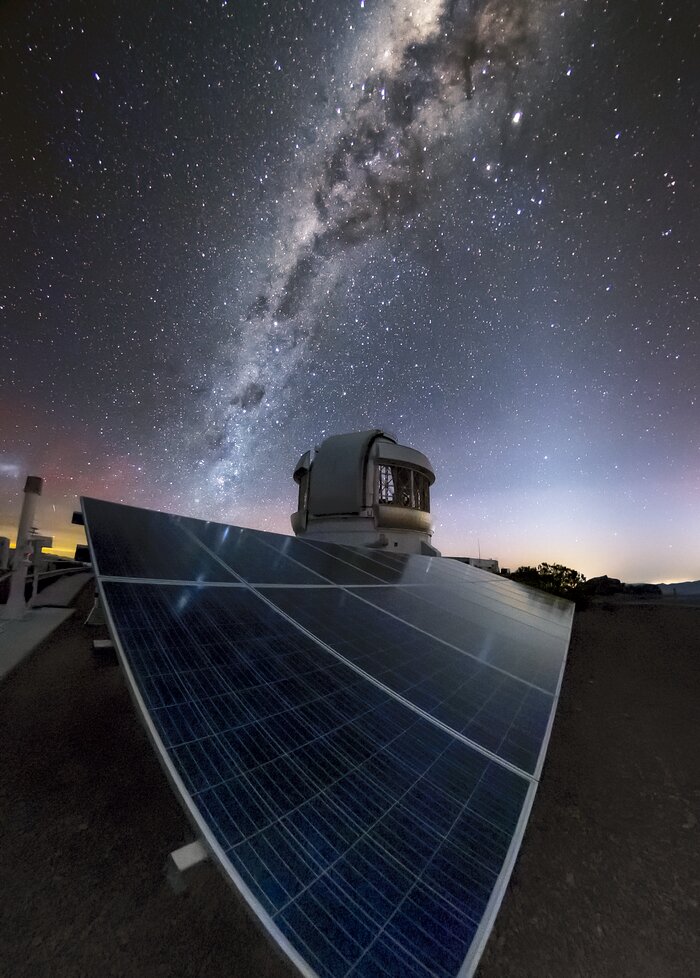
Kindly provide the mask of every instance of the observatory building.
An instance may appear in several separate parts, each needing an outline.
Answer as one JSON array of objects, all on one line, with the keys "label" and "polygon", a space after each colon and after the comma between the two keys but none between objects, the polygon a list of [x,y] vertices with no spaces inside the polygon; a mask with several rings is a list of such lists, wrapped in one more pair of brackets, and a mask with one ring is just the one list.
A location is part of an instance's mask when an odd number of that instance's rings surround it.
[{"label": "observatory building", "polygon": [[291,515],[292,529],[297,536],[319,541],[395,552],[440,556],[431,543],[433,528],[430,512],[430,487],[436,479],[429,459],[418,450],[398,444],[395,437],[379,429],[330,436],[314,451],[307,451],[296,465],[293,476],[299,487],[297,511]]}]

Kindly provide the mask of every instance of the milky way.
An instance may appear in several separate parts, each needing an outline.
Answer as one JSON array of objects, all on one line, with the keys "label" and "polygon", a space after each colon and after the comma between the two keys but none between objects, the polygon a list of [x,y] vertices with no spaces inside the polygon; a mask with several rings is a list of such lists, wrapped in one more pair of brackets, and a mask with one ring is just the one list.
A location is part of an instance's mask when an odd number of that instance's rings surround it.
[{"label": "milky way", "polygon": [[[403,219],[431,206],[431,195],[448,165],[458,163],[470,122],[477,113],[490,112],[490,126],[497,134],[511,102],[518,73],[543,53],[544,31],[552,5],[531,0],[488,0],[482,4],[448,1],[427,3],[418,18],[405,3],[398,2],[391,10],[377,44],[376,65],[367,77],[352,85],[348,107],[336,110],[340,119],[317,167],[308,175],[311,187],[291,232],[292,246],[268,273],[269,287],[256,296],[245,313],[243,329],[236,333],[235,375],[229,380],[220,376],[211,406],[207,442],[215,461],[210,485],[228,493],[255,450],[256,437],[265,435],[265,414],[281,410],[280,398],[314,331],[319,305],[342,271],[342,260],[348,252],[400,229]],[[492,97],[471,105],[482,71]]]}]

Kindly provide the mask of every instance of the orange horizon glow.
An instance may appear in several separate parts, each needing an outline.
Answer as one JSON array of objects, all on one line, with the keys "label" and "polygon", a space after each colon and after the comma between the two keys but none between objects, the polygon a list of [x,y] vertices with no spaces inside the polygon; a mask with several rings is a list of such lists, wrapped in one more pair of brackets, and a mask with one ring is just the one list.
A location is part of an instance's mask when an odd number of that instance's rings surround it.
[{"label": "orange horizon glow", "polygon": [[[645,575],[635,572],[628,556],[617,553],[606,558],[599,541],[591,540],[585,545],[558,539],[548,534],[538,547],[539,554],[534,555],[528,538],[515,540],[511,531],[507,542],[500,531],[482,534],[481,553],[484,558],[498,560],[500,567],[505,567],[512,571],[521,566],[537,566],[540,562],[559,563],[575,569],[589,578],[606,575],[630,583],[679,584],[700,578],[700,570],[688,564],[687,569],[677,566],[666,574]],[[215,521],[291,535],[280,502],[274,501],[267,505],[251,507],[242,512],[224,514]],[[53,536],[53,546],[42,551],[48,555],[73,558],[76,546],[87,544],[83,526],[69,524],[53,531],[51,523],[70,518],[69,514],[56,511],[50,524],[42,520],[42,535]],[[433,541],[445,557],[475,557],[479,550],[473,545],[472,534],[450,532],[446,526],[437,528]],[[9,536],[11,548],[15,546],[16,528],[6,523],[0,525],[0,536]],[[441,536],[449,537],[448,546],[440,548]],[[620,566],[623,558],[627,558],[627,566]]]}]

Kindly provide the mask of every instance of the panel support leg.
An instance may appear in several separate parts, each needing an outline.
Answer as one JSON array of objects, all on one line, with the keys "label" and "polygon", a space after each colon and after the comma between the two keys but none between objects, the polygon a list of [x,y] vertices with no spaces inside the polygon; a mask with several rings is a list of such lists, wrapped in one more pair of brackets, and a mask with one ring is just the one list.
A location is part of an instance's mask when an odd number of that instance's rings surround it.
[{"label": "panel support leg", "polygon": [[100,603],[99,594],[96,589],[95,594],[94,605],[85,621],[84,625],[97,626],[106,624],[104,614]]},{"label": "panel support leg", "polygon": [[166,879],[175,893],[183,893],[187,886],[186,877],[191,870],[208,859],[208,852],[202,841],[198,839],[170,853],[166,865]]}]

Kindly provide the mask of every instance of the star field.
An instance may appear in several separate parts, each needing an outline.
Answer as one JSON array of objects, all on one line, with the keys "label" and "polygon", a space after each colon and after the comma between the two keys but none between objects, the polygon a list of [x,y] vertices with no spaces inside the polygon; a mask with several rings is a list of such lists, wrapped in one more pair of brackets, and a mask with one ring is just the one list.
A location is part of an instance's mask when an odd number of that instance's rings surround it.
[{"label": "star field", "polygon": [[40,528],[70,550],[67,526],[79,493],[288,532],[295,494],[290,472],[300,454],[330,433],[382,426],[430,456],[438,477],[432,494],[436,545],[446,553],[481,553],[509,566],[548,560],[633,581],[698,577],[700,462],[696,178],[697,81],[690,69],[698,28],[687,5],[543,0],[294,2],[141,4],[68,2],[61,4],[12,3],[1,10],[0,101],[4,126],[0,219],[8,255],[0,268],[3,382],[0,392],[0,532],[11,536],[27,471],[47,478]]}]

